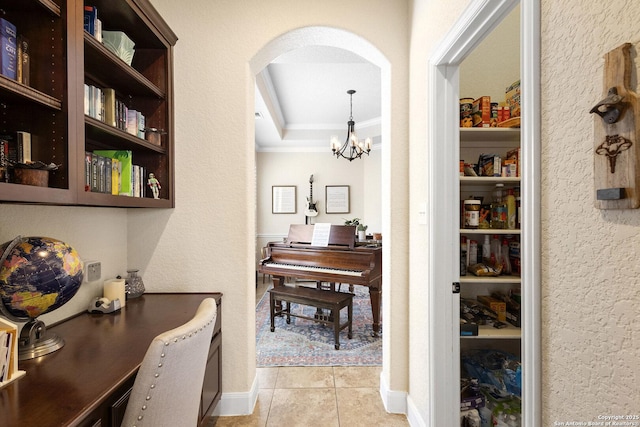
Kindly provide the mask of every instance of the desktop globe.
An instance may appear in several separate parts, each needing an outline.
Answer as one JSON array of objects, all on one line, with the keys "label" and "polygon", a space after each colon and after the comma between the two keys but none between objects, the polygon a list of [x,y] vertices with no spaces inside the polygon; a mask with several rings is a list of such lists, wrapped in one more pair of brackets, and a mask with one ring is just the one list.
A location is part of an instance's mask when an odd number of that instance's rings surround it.
[{"label": "desktop globe", "polygon": [[13,320],[20,321],[27,321],[22,330],[19,342],[19,359],[23,360],[41,356],[52,352],[64,346],[64,341],[53,333],[47,332],[43,321],[36,320],[38,316],[55,310],[66,304],[77,292],[83,280],[83,264],[77,252],[69,245],[58,240],[46,237],[24,237],[18,236],[14,240],[0,245],[0,313]]}]

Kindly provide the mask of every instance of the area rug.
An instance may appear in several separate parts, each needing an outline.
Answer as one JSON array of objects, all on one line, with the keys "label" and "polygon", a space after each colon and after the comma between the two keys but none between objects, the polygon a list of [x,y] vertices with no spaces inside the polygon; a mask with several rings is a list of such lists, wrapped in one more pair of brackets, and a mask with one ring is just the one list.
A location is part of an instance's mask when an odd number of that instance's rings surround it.
[{"label": "area rug", "polygon": [[[372,337],[372,316],[368,288],[363,286],[355,286],[353,304],[353,338],[348,340],[347,327],[340,333],[340,349],[335,351],[333,330],[331,326],[305,319],[291,317],[291,323],[287,324],[284,317],[275,317],[275,332],[270,332],[269,293],[267,291],[256,307],[256,350],[258,367],[291,366],[382,366],[382,337]],[[292,313],[299,313],[312,317],[317,309],[292,303]],[[347,317],[347,309],[342,309],[341,314],[341,323],[345,322]]]}]

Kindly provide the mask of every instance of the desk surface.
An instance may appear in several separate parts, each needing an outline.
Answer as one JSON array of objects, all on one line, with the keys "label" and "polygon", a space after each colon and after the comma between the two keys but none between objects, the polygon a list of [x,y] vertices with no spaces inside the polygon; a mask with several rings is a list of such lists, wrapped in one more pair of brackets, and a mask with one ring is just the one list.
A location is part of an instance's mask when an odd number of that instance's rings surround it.
[{"label": "desk surface", "polygon": [[201,301],[207,297],[221,298],[221,293],[195,293],[191,294],[145,294],[137,299],[129,300],[124,308],[114,314],[94,314],[84,313],[49,327],[65,340],[65,346],[54,353],[19,363],[19,369],[26,371],[26,375],[0,391],[0,426],[8,427],[48,425],[52,426],[77,425],[94,410],[116,389],[134,376],[152,339],[159,334],[185,323],[193,317]]}]

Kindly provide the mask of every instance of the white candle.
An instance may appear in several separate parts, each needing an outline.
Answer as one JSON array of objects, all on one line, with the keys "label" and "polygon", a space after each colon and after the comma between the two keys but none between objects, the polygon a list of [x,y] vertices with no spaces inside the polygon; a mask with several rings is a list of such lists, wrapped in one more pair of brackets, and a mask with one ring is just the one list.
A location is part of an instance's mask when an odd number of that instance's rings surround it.
[{"label": "white candle", "polygon": [[112,301],[119,298],[121,307],[124,307],[126,304],[125,283],[125,279],[112,279],[104,281],[104,297]]}]

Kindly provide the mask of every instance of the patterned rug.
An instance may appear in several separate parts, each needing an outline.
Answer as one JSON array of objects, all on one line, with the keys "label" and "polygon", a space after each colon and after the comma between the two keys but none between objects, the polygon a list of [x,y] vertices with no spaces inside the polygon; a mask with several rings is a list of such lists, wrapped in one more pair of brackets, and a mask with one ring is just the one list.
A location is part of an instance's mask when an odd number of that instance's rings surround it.
[{"label": "patterned rug", "polygon": [[[333,327],[305,319],[291,317],[291,323],[287,324],[284,317],[275,317],[275,332],[270,332],[269,293],[267,291],[256,307],[256,350],[258,367],[289,366],[382,366],[382,337],[372,337],[372,316],[368,288],[363,286],[355,286],[353,304],[353,339],[348,339],[347,327],[340,332],[340,350],[335,350],[334,346]],[[292,313],[299,313],[312,317],[317,309],[292,303]],[[347,320],[346,308],[341,311],[341,324]]]}]

